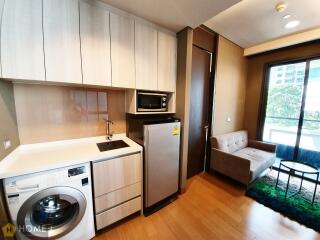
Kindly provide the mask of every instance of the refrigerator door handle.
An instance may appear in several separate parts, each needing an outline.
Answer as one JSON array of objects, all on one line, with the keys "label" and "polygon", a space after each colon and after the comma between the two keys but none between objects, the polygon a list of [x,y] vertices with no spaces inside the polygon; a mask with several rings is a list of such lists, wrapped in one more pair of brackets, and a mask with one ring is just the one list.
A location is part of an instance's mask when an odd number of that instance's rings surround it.
[{"label": "refrigerator door handle", "polygon": [[144,127],[144,156],[145,160],[143,161],[144,167],[143,165],[144,173],[144,189],[145,193],[144,198],[144,205],[145,203],[145,206],[148,201],[148,180],[147,182],[148,176],[148,158],[149,140],[149,132],[148,127],[146,124]]}]

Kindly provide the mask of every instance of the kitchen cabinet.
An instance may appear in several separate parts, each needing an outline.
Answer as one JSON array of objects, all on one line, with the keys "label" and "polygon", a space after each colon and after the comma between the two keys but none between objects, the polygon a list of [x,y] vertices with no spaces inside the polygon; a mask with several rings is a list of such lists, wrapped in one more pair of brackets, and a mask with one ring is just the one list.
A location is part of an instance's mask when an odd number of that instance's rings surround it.
[{"label": "kitchen cabinet", "polygon": [[79,4],[78,0],[43,0],[43,22],[44,44],[46,75],[48,81],[68,83],[75,83],[82,84],[82,76],[80,48],[79,25]]},{"label": "kitchen cabinet", "polygon": [[112,78],[112,87],[135,88],[135,77],[134,54],[134,20],[131,18],[113,13],[110,13],[110,26],[111,44]]},{"label": "kitchen cabinet", "polygon": [[176,78],[176,57],[177,45],[175,36],[151,23],[134,17],[130,14],[115,9],[101,2],[86,0],[0,0],[0,11],[3,15],[0,19],[0,53],[1,57],[0,70],[1,77],[11,79],[58,82],[66,84],[79,84],[154,91],[175,92]]},{"label": "kitchen cabinet", "polygon": [[[1,53],[2,75],[3,78],[21,79],[28,80],[45,80],[45,70],[44,61],[43,42],[42,19],[42,0],[11,0],[5,2],[3,10],[1,29]],[[0,3],[3,6],[4,1],[2,0]]]},{"label": "kitchen cabinet", "polygon": [[94,163],[93,167],[94,175],[94,186],[95,196],[100,196],[102,195],[124,187],[131,184],[141,181],[141,163],[140,154],[136,154],[113,159],[99,162],[98,163]]},{"label": "kitchen cabinet", "polygon": [[145,24],[135,21],[135,62],[136,84],[136,88],[146,90],[158,90],[157,73],[157,30]]},{"label": "kitchen cabinet", "polygon": [[93,163],[93,182],[94,194],[95,210],[97,226],[97,230],[107,226],[137,211],[141,210],[142,174],[142,158],[140,153],[138,153],[129,155],[103,161]]},{"label": "kitchen cabinet", "polygon": [[175,92],[177,73],[176,75],[177,61],[177,41],[176,37],[167,33],[159,31],[158,34],[158,90],[160,91]]},{"label": "kitchen cabinet", "polygon": [[141,182],[136,182],[138,183],[132,184],[114,191],[96,198],[95,199],[95,210],[97,214],[105,210],[105,209],[109,209],[115,206],[124,202],[128,199],[132,199],[141,195]]},{"label": "kitchen cabinet", "polygon": [[137,198],[131,200],[113,208],[106,211],[97,215],[96,218],[96,222],[97,230],[99,230],[128,216],[140,210],[141,208],[141,197],[137,197]]},{"label": "kitchen cabinet", "polygon": [[83,84],[105,86],[111,86],[111,73],[110,50],[110,42],[109,19],[109,12],[103,8],[96,6],[85,1],[80,1],[80,27],[81,49],[82,62],[83,80]]}]

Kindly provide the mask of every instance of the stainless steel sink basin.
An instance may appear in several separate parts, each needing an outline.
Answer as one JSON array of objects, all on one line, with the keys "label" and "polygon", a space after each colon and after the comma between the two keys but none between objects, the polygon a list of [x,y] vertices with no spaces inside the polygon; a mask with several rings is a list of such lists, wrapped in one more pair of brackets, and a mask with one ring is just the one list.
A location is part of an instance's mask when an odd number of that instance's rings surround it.
[{"label": "stainless steel sink basin", "polygon": [[128,147],[130,146],[122,140],[114,140],[116,141],[111,141],[99,143],[97,143],[97,145],[101,153],[102,152],[116,149]]}]

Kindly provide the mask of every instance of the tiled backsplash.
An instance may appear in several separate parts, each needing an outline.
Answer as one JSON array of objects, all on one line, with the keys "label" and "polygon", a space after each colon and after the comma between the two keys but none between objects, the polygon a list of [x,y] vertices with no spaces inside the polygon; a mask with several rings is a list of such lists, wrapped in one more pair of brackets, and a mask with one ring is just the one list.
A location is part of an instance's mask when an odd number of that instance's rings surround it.
[{"label": "tiled backsplash", "polygon": [[112,130],[116,133],[123,133],[126,131],[125,114],[125,90],[113,90],[55,86],[23,84],[14,84],[14,90],[16,110],[20,141],[21,144],[25,144],[86,137],[101,135],[105,135],[105,127],[104,118],[108,118],[113,121]]}]

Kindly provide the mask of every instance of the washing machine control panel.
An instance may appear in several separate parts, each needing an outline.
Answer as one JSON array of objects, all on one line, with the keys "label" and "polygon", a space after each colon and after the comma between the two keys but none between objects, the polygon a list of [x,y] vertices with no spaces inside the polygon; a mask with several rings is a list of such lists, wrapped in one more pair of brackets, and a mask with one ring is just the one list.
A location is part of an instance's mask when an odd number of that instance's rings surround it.
[{"label": "washing machine control panel", "polygon": [[79,166],[81,167],[71,168],[73,169],[68,169],[68,177],[71,177],[83,174],[84,173],[86,173],[86,167],[84,166]]}]

